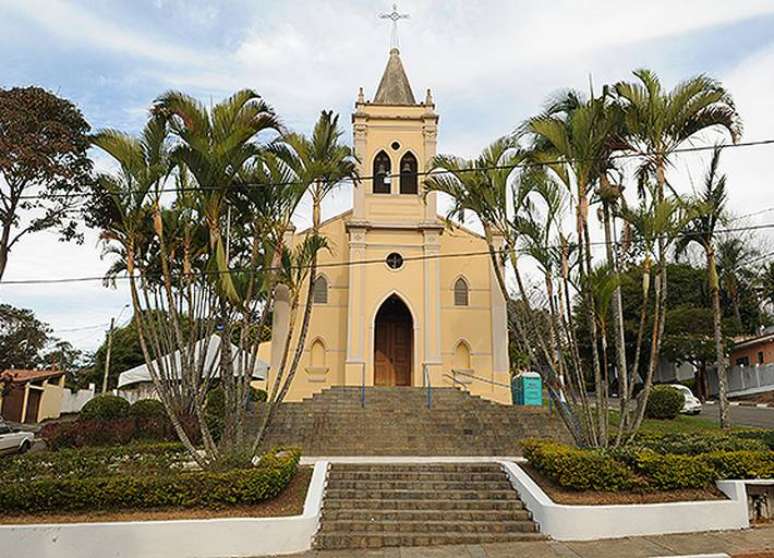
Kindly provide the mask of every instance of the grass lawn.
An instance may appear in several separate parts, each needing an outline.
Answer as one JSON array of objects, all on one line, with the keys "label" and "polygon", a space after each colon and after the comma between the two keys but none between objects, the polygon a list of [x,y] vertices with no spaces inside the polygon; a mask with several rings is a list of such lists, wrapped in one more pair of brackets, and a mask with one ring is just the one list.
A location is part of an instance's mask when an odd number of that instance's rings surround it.
[{"label": "grass lawn", "polygon": [[[722,432],[718,423],[706,418],[699,416],[678,415],[675,419],[671,420],[644,419],[639,432],[650,433],[718,433]],[[619,423],[619,413],[615,411],[610,411],[610,426],[617,427]],[[750,430],[750,428],[733,427],[732,430]]]}]

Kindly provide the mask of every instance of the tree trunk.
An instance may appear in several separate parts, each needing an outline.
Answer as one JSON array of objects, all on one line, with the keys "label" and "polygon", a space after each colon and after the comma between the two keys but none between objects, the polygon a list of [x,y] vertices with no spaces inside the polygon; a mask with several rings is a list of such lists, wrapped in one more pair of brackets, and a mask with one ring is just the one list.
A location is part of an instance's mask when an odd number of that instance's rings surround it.
[{"label": "tree trunk", "polygon": [[730,428],[729,418],[726,356],[725,355],[722,330],[719,281],[717,271],[714,247],[710,244],[706,249],[707,264],[713,311],[713,328],[716,351],[716,361],[718,381],[719,417],[721,428],[726,429]]}]

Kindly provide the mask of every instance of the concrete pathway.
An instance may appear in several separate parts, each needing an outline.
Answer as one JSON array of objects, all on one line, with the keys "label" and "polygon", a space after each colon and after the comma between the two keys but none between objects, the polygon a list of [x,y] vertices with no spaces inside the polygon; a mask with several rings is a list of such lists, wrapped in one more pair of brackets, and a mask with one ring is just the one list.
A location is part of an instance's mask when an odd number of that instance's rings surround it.
[{"label": "concrete pathway", "polygon": [[774,557],[774,525],[738,531],[635,537],[582,542],[562,542],[552,541],[436,547],[387,548],[374,550],[335,551],[311,551],[286,558],[515,558],[519,557],[540,558],[648,558],[674,556],[729,556],[742,558],[747,555],[755,558]]}]

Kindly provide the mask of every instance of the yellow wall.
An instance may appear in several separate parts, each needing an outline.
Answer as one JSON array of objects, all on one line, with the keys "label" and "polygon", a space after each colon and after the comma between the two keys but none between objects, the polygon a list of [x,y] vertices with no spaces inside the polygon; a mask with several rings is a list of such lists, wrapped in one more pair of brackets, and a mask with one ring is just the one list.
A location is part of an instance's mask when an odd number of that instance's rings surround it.
[{"label": "yellow wall", "polygon": [[[433,386],[450,386],[458,345],[463,342],[471,372],[480,379],[468,382],[467,390],[500,402],[510,402],[505,304],[494,279],[488,255],[445,257],[454,254],[487,251],[484,239],[457,226],[450,227],[437,216],[435,193],[423,197],[421,175],[418,194],[399,194],[399,176],[392,177],[391,194],[374,194],[372,181],[366,177],[353,191],[353,209],[324,223],[321,231],[331,247],[319,255],[319,271],[328,281],[328,302],[314,305],[303,356],[287,400],[301,400],[331,385],[373,385],[374,321],[381,304],[394,293],[400,297],[412,313],[413,329],[412,386],[423,386],[425,369]],[[409,151],[417,158],[419,172],[427,171],[435,154],[438,119],[429,91],[425,102],[414,105],[377,105],[358,98],[352,118],[355,153],[361,162],[360,176],[372,177],[374,157],[383,150],[391,159],[391,174],[399,174],[400,159]],[[462,275],[469,286],[469,306],[454,306],[454,283]],[[405,263],[400,270],[391,270],[384,261],[392,251],[402,254]],[[261,359],[271,363],[270,342],[261,347]],[[298,309],[295,345],[299,333],[304,299]],[[298,244],[303,232],[293,239]]]}]

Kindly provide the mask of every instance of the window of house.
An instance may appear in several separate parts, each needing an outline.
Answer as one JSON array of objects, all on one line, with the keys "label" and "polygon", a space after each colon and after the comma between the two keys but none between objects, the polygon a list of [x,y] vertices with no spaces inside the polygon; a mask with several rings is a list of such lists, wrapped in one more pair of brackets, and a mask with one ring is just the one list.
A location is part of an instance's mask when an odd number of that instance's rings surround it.
[{"label": "window of house", "polygon": [[736,359],[736,366],[749,366],[750,362],[749,357],[745,356]]},{"label": "window of house", "polygon": [[760,350],[757,354],[757,360],[758,364],[763,364],[764,362],[764,353],[761,351]]},{"label": "window of house", "polygon": [[469,300],[469,290],[467,284],[463,278],[458,278],[454,286],[454,302],[455,306],[468,306]]},{"label": "window of house", "polygon": [[400,194],[418,194],[418,188],[417,161],[413,154],[407,153],[401,158],[400,167]]},{"label": "window of house", "polygon": [[318,276],[315,281],[313,293],[313,302],[316,304],[326,304],[328,301],[328,286],[327,279],[323,276]]},{"label": "window of house", "polygon": [[380,151],[374,160],[373,167],[373,193],[378,194],[389,194],[391,191],[391,164],[389,156],[384,151]]}]

